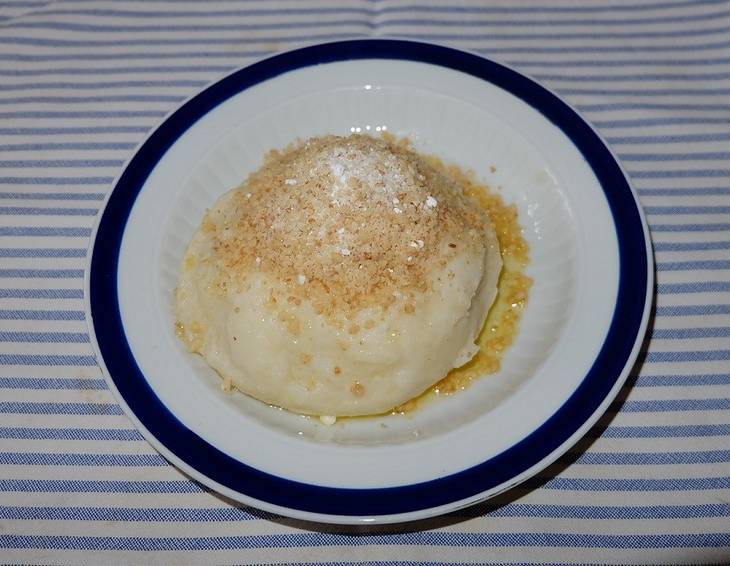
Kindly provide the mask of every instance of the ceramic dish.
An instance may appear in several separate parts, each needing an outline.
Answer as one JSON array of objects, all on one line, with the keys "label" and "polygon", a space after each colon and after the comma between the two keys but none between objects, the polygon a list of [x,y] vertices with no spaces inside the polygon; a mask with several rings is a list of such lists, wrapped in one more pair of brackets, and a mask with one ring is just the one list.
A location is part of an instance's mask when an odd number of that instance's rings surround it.
[{"label": "ceramic dish", "polygon": [[[596,421],[620,389],[638,353],[650,310],[653,272],[648,231],[635,195],[614,156],[588,124],[557,96],[518,72],[475,55],[434,45],[394,40],[358,40],[317,45],[271,57],[226,76],[187,101],[148,136],[121,174],[101,216],[87,274],[87,297],[99,362],[118,401],[147,439],[170,461],[198,481],[234,499],[268,511],[304,519],[340,523],[406,521],[448,512],[488,498],[530,477],[559,457]],[[507,353],[500,373],[482,378],[464,392],[426,404],[409,415],[343,420],[332,426],[267,406],[245,396],[221,392],[219,378],[200,359],[187,353],[175,337],[172,299],[181,257],[206,208],[260,165],[264,153],[298,139],[318,135],[385,131],[412,139],[416,149],[469,169],[516,207],[532,254],[527,273],[535,280],[517,339]]]}]

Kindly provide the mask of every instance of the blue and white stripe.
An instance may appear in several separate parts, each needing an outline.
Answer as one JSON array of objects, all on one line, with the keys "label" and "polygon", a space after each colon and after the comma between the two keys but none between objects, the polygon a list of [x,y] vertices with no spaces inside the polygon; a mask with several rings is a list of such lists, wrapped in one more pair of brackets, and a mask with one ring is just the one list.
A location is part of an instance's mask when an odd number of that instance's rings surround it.
[{"label": "blue and white stripe", "polygon": [[[730,558],[730,452],[730,18],[728,0],[493,1],[325,0],[247,0],[179,1],[26,0],[0,3],[0,557],[9,563],[130,563],[248,563],[411,564],[415,563],[548,564],[723,564]],[[607,139],[629,173],[645,207],[655,245],[657,272],[656,314],[645,360],[595,430],[561,461],[506,496],[411,532],[352,537],[342,532],[316,532],[222,500],[169,466],[137,433],[107,391],[89,346],[82,290],[85,258],[97,211],[120,168],[146,133],[191,93],[230,70],[271,53],[306,43],[349,38],[364,35],[413,37],[470,49],[511,65],[545,83],[572,103]]]}]

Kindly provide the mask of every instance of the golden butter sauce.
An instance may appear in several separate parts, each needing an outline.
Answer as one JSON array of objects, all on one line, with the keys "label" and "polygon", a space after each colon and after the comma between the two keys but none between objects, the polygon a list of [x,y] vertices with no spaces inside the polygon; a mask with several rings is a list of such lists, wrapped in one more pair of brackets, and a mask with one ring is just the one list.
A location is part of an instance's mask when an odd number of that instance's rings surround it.
[{"label": "golden butter sauce", "polygon": [[465,365],[454,369],[423,394],[393,409],[392,414],[403,414],[413,410],[421,403],[435,396],[450,395],[465,389],[475,380],[483,376],[497,373],[500,369],[503,356],[517,335],[522,314],[527,302],[532,279],[524,273],[529,260],[529,247],[522,233],[515,205],[506,205],[502,198],[484,185],[477,182],[473,173],[463,171],[455,166],[446,166],[438,158],[428,157],[429,164],[445,172],[457,181],[467,195],[473,198],[488,214],[494,226],[500,246],[503,262],[503,266],[498,283],[497,297],[489,312],[483,328],[476,342],[481,350]]}]

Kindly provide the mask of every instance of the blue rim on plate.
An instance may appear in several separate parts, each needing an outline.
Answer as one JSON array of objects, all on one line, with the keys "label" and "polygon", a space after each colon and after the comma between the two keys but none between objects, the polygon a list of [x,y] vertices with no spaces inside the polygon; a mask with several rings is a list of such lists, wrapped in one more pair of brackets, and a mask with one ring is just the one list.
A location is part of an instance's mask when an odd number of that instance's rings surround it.
[{"label": "blue rim on plate", "polygon": [[[137,151],[118,180],[99,221],[88,276],[89,304],[98,347],[110,378],[124,402],[144,428],[175,457],[214,483],[262,502],[302,513],[336,516],[384,516],[416,512],[466,500],[510,481],[547,459],[567,443],[595,414],[626,374],[637,353],[636,343],[643,337],[652,282],[645,225],[629,183],[613,155],[589,125],[562,100],[532,80],[507,67],[481,57],[443,46],[398,40],[365,39],[316,45],[274,56],[237,71],[203,90],[167,118]],[[519,443],[476,466],[448,476],[412,485],[373,489],[348,489],[317,486],[288,480],[259,471],[218,450],[181,423],[156,396],[138,366],[127,342],[121,316],[117,288],[117,274],[121,243],[129,214],[151,171],[164,154],[187,129],[221,103],[244,90],[279,75],[312,65],[362,59],[386,59],[426,63],[459,71],[492,83],[533,107],[564,132],[587,161],[602,188],[610,208],[617,236],[620,267],[618,293],[613,317],[603,345],[592,366],[576,390],[548,420]]]}]

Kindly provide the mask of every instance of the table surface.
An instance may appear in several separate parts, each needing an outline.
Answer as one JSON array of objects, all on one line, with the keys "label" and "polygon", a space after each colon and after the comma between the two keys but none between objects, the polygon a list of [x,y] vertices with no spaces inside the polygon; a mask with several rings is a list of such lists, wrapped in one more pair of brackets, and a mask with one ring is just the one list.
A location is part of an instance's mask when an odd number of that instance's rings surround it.
[{"label": "table surface", "polygon": [[[343,564],[479,563],[730,564],[730,147],[730,2],[721,0],[466,2],[389,0],[309,1],[148,1],[30,0],[0,2],[0,417],[0,562],[31,564],[128,563],[157,564],[323,562]],[[646,210],[656,253],[658,293],[648,353],[607,415],[569,455],[525,485],[488,504],[451,517],[377,531],[322,528],[261,514],[223,499],[178,473],[143,440],[113,400],[92,355],[82,294],[84,265],[96,214],[121,167],[148,131],[182,100],[230,70],[269,54],[311,42],[373,35],[413,37],[469,49],[516,67],[560,93],[602,133],[628,172]]]}]

